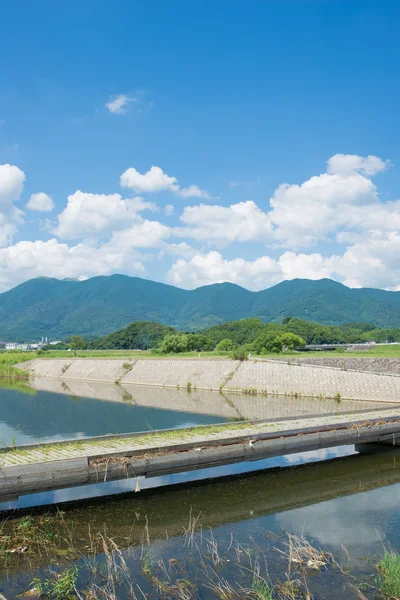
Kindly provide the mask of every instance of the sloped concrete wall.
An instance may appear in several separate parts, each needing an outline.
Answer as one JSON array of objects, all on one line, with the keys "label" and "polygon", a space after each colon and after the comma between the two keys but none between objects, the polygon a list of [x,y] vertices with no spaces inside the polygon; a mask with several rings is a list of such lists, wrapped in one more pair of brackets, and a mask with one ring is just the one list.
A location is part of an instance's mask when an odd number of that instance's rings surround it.
[{"label": "sloped concrete wall", "polygon": [[123,383],[146,385],[177,387],[186,387],[189,382],[192,387],[197,387],[203,389],[219,389],[224,383],[230,374],[234,372],[238,365],[237,361],[229,360],[184,360],[180,359],[174,360],[150,359],[152,360],[139,360],[134,363],[131,371],[127,372],[122,379]]},{"label": "sloped concrete wall", "polygon": [[269,361],[245,361],[231,379],[227,388],[240,390],[255,388],[258,392],[262,391],[277,395],[296,394],[310,396],[319,396],[334,397],[338,395],[342,398],[381,401],[400,402],[400,377],[362,372],[345,371],[338,369],[306,365],[290,365],[286,363],[271,360]]},{"label": "sloped concrete wall", "polygon": [[185,388],[189,382],[193,389],[237,391],[252,390],[258,394],[295,395],[315,397],[321,396],[333,398],[338,395],[342,398],[389,402],[400,402],[400,377],[363,372],[347,371],[339,369],[306,365],[292,365],[272,360],[239,362],[231,360],[139,359],[130,363],[130,367],[125,368],[128,361],[107,359],[80,359],[60,360],[36,359],[18,366],[30,370],[35,377],[58,378],[65,382],[77,380],[126,384],[178,388]]}]

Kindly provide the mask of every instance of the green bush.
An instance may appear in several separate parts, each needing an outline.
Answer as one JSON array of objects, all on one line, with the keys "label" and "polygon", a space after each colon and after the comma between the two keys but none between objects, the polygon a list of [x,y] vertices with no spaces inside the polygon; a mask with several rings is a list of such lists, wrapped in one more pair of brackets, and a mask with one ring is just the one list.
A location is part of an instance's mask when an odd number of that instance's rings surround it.
[{"label": "green bush", "polygon": [[248,359],[248,355],[247,354],[242,347],[239,347],[234,350],[232,354],[232,358],[235,360],[244,361]]},{"label": "green bush", "polygon": [[216,345],[215,350],[216,352],[223,351],[230,351],[235,350],[238,346],[238,344],[234,342],[230,339],[226,338],[222,340]]}]

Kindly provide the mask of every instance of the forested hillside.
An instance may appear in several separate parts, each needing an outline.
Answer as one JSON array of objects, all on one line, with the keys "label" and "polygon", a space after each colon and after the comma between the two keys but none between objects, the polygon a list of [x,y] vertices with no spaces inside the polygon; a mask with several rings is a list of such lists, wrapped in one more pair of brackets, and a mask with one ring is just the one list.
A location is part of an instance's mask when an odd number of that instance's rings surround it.
[{"label": "forested hillside", "polygon": [[214,284],[193,290],[184,290],[165,284],[122,275],[96,277],[83,281],[40,278],[28,281],[0,295],[0,339],[19,341],[37,339],[44,335],[51,339],[62,339],[75,334],[93,338],[107,335],[137,321],[152,321],[184,331],[199,331],[230,321],[252,318],[257,318],[264,322],[281,322],[287,316],[331,326],[340,325],[350,322],[365,322],[383,328],[400,328],[400,293],[371,289],[350,289],[339,283],[326,279],[315,281],[298,279],[284,282],[263,291],[252,292],[231,283]]}]

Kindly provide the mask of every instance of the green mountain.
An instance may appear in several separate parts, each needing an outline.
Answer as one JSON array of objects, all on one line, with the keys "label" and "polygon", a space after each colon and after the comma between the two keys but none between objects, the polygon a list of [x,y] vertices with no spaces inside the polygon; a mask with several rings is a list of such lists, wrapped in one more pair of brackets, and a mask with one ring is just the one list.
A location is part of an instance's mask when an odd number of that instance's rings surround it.
[{"label": "green mountain", "polygon": [[226,322],[252,317],[258,318],[265,322],[280,322],[286,315],[328,325],[339,325],[350,322],[367,322],[382,327],[400,327],[400,293],[373,289],[351,289],[337,282],[326,279],[315,281],[301,279],[286,281],[264,291],[252,292],[231,283],[214,284],[189,291],[164,284],[122,275],[96,277],[83,281],[38,278],[28,281],[0,295],[0,339],[9,340],[37,339],[44,335],[52,339],[77,334],[90,337],[107,335],[135,321],[152,321],[187,331],[204,329]]}]

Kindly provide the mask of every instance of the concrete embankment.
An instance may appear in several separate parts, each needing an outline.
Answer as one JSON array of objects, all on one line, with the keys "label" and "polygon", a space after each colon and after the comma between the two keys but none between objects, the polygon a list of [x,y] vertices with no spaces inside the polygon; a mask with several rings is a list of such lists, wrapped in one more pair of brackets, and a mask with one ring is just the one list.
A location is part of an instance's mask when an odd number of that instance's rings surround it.
[{"label": "concrete embankment", "polygon": [[76,380],[135,385],[206,390],[219,390],[281,396],[295,396],[339,398],[391,402],[400,402],[400,377],[392,375],[357,371],[350,371],[322,366],[290,364],[273,360],[251,360],[242,362],[230,360],[184,359],[140,359],[136,360],[106,359],[35,359],[16,366],[29,370],[33,377],[56,378],[68,384],[68,381]]},{"label": "concrete embankment", "polygon": [[[394,357],[352,357],[350,352],[344,355],[328,357],[312,357],[304,356],[293,358],[292,362],[298,364],[307,364],[317,366],[322,366],[338,368],[347,370],[351,370],[384,374],[400,375],[400,358]],[[281,360],[278,356],[276,360]]]}]

